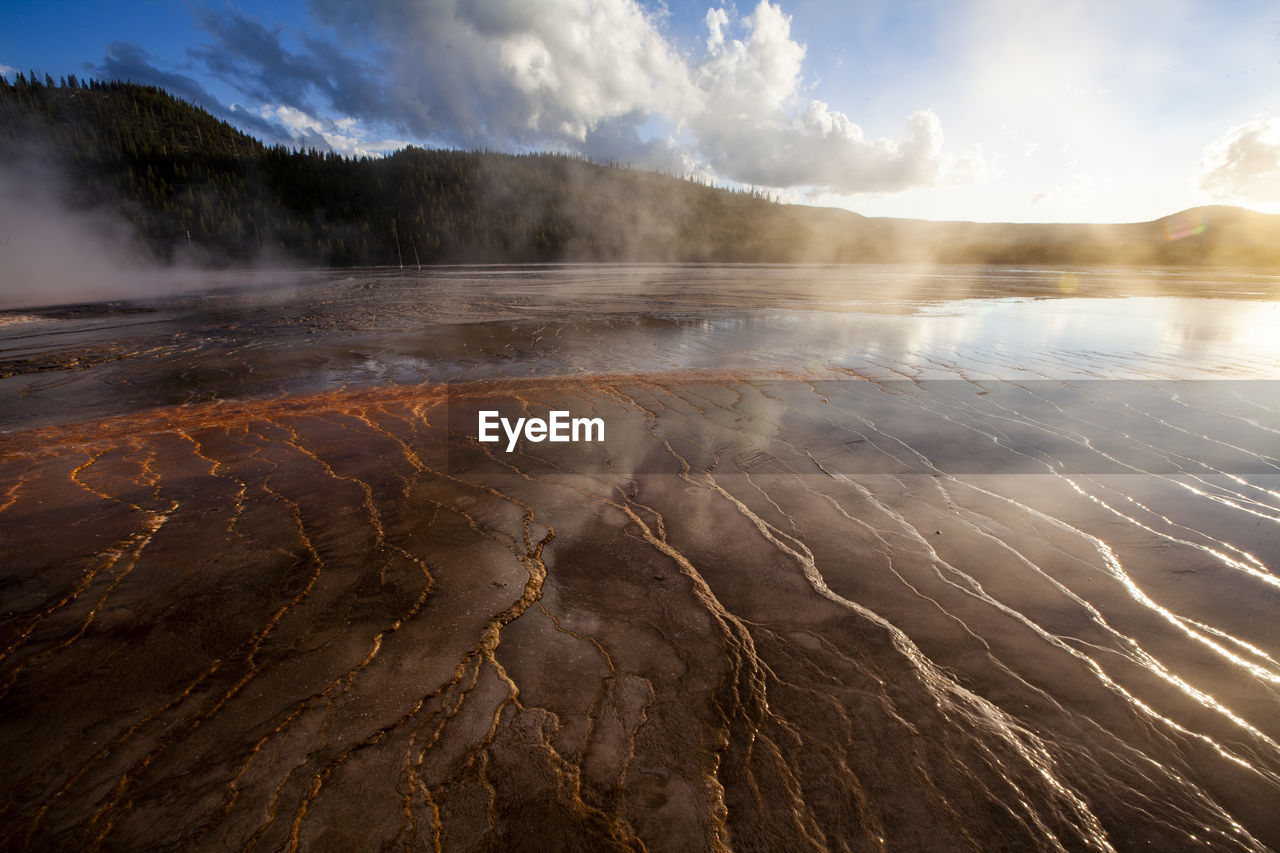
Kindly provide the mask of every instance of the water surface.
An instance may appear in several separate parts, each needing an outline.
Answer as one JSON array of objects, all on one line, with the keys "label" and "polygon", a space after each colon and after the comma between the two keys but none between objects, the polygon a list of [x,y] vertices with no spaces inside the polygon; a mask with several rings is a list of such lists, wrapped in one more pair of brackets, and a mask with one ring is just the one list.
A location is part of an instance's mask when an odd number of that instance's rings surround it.
[{"label": "water surface", "polygon": [[[8,763],[0,839],[18,848],[508,849],[523,846],[595,849],[1280,849],[1280,573],[1280,279],[1239,271],[864,267],[566,267],[337,272],[285,287],[0,314],[0,589],[0,746]],[[589,447],[524,443],[511,455],[473,441],[472,414],[485,407],[535,414],[557,407],[604,418],[609,440]]]}]

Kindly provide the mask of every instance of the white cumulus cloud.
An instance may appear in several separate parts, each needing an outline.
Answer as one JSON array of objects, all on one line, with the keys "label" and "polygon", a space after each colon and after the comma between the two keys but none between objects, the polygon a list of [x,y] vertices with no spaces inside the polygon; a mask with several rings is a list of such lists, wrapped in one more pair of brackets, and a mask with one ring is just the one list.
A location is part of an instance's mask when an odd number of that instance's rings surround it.
[{"label": "white cumulus cloud", "polygon": [[[692,108],[698,94],[689,80],[687,65],[645,10],[633,0],[548,0],[534,5],[522,0],[382,0],[358,6],[337,0],[313,0],[310,6],[316,19],[351,37],[359,37],[376,46],[390,80],[379,104],[381,114],[413,133],[455,139],[462,142],[540,144],[554,142],[581,143],[596,125],[639,111],[644,114]],[[340,79],[341,69],[331,69]]]},{"label": "white cumulus cloud", "polygon": [[327,148],[351,156],[373,156],[402,148],[411,143],[395,139],[368,139],[365,131],[354,118],[346,117],[333,120],[316,118],[296,108],[285,105],[269,105],[261,108],[258,113],[264,119],[277,122],[291,134],[294,143],[304,147]]},{"label": "white cumulus cloud", "polygon": [[1199,186],[1216,198],[1247,200],[1257,202],[1280,202],[1280,117],[1261,117],[1230,128],[1207,147],[1200,164]]},{"label": "white cumulus cloud", "polygon": [[507,149],[548,149],[580,153],[601,159],[776,188],[803,187],[842,194],[883,193],[953,182],[973,173],[976,159],[947,153],[939,116],[925,108],[904,116],[904,127],[888,138],[870,135],[848,115],[811,96],[804,74],[806,47],[791,36],[791,18],[778,3],[761,0],[745,15],[730,5],[709,8],[704,18],[706,36],[694,53],[683,52],[664,28],[664,17],[631,0],[373,0],[358,5],[339,0],[307,0],[313,20],[332,31],[333,38],[275,28],[239,11],[202,12],[202,26],[215,42],[191,51],[192,58],[260,107],[253,117],[285,127],[297,139],[347,152],[376,150],[370,139],[390,132],[430,144]]},{"label": "white cumulus cloud", "polygon": [[906,119],[905,133],[895,138],[869,138],[855,121],[821,100],[804,98],[802,71],[805,47],[790,38],[791,19],[778,7],[764,0],[740,24],[745,33],[742,39],[729,39],[724,33],[733,21],[722,8],[708,12],[708,56],[694,73],[706,107],[689,120],[700,150],[716,171],[739,181],[773,187],[812,186],[821,190],[845,194],[894,192],[966,177],[980,168],[976,155],[961,157],[945,154],[941,119],[931,110],[918,110]]},{"label": "white cumulus cloud", "polygon": [[790,38],[790,17],[765,0],[740,24],[748,32],[742,40],[727,38],[725,32],[732,22],[725,9],[709,10],[706,20],[710,35],[707,41],[708,54],[696,73],[698,87],[706,95],[709,106],[719,112],[754,112],[781,108],[797,95],[806,48]]}]

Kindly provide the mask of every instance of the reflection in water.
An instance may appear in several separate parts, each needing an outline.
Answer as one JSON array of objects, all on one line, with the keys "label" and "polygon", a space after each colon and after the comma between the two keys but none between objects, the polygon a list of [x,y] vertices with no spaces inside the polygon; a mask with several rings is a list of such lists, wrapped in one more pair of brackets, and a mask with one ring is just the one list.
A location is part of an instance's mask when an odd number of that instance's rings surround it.
[{"label": "reflection in water", "polygon": [[830,377],[843,368],[880,377],[970,377],[1275,378],[1280,360],[1280,336],[1273,335],[1280,278],[1226,273],[1214,283],[1196,273],[1080,270],[1075,297],[1062,298],[1056,270],[950,268],[916,271],[890,267],[572,267],[462,269],[431,275],[391,272],[333,276],[308,286],[180,298],[149,305],[75,306],[0,315],[24,321],[0,325],[0,390],[9,402],[0,413],[0,428],[10,429],[163,405],[335,389],[541,376],[733,369],[767,377],[780,371]]},{"label": "reflection in water", "polygon": [[[342,275],[293,291],[187,297],[161,304],[33,311],[0,326],[1,522],[0,738],[8,761],[0,841],[7,848],[504,849],[523,846],[574,849],[1274,849],[1280,846],[1280,622],[1280,394],[1275,281],[1239,273],[878,268],[570,267]],[[553,407],[605,418],[609,441],[586,448],[527,444],[509,455],[470,439],[475,409],[541,413]]]}]

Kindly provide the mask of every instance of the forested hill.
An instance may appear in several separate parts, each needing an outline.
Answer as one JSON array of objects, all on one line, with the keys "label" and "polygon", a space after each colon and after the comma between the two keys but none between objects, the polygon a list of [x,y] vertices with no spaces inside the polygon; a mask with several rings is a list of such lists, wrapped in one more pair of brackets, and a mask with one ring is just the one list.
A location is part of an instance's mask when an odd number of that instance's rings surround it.
[{"label": "forested hill", "polygon": [[8,163],[41,152],[58,161],[70,177],[76,205],[106,205],[131,222],[153,252],[162,257],[189,243],[211,259],[251,259],[266,254],[319,265],[372,265],[475,261],[659,259],[767,259],[784,253],[796,227],[794,210],[754,194],[720,190],[664,175],[604,166],[560,155],[521,155],[407,148],[385,158],[347,158],[334,153],[266,146],[205,112],[153,87],[114,82],[30,82],[24,76],[0,89],[0,146]]},{"label": "forested hill", "polygon": [[639,260],[811,262],[904,261],[1018,263],[1221,263],[1280,266],[1280,218],[1232,208],[1200,208],[1150,223],[1115,226],[945,223],[865,218],[847,211],[778,204],[759,193],[719,189],[680,178],[548,154],[523,155],[407,148],[383,158],[349,158],[330,152],[269,146],[153,86],[16,76],[11,83],[0,77],[0,166],[31,176],[55,171],[62,176],[59,191],[74,208],[108,210],[129,223],[148,253],[165,260],[177,254],[212,264],[245,264],[265,257],[314,265],[406,265],[472,261]]}]

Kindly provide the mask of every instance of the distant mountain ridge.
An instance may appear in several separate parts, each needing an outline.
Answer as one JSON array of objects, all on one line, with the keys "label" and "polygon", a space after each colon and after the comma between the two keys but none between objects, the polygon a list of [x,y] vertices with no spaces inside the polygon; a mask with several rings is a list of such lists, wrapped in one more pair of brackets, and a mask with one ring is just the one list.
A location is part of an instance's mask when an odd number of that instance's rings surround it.
[{"label": "distant mountain ridge", "polygon": [[1280,267],[1280,217],[1224,206],[1192,208],[1152,222],[1116,225],[976,223],[869,218],[844,210],[775,203],[762,192],[720,189],[681,178],[551,154],[523,155],[409,148],[381,158],[350,158],[329,152],[268,146],[202,110],[150,85],[17,76],[12,84],[0,78],[0,153],[4,167],[29,171],[29,162],[55,163],[67,182],[60,192],[73,208],[107,210],[131,224],[138,243],[160,260],[181,256],[211,265],[240,265],[268,255],[303,264],[338,266],[531,261],[905,262],[1032,264],[1103,263],[1158,265],[1224,264],[1257,267]]}]

